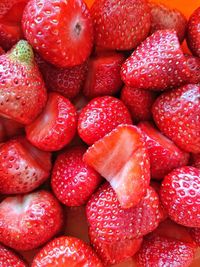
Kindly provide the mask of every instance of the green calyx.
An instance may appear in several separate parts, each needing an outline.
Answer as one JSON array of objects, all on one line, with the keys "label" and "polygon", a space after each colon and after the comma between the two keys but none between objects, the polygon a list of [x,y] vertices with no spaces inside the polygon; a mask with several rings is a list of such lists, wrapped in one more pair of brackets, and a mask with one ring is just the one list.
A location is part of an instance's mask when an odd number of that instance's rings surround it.
[{"label": "green calyx", "polygon": [[9,57],[13,60],[15,60],[20,62],[24,64],[24,63],[28,65],[32,64],[34,59],[34,54],[31,46],[28,42],[24,40],[20,40],[13,48],[9,53]]}]

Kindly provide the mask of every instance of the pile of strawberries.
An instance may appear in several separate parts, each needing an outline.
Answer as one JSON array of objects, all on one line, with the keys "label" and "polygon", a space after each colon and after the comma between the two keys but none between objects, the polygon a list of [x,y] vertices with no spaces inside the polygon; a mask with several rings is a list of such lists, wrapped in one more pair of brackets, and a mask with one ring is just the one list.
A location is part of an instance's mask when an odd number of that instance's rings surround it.
[{"label": "pile of strawberries", "polygon": [[[126,262],[126,267],[179,267],[200,266],[200,192],[200,7],[195,10],[188,21],[180,11],[144,0],[96,0],[90,10],[82,0],[1,0],[0,5],[0,190],[1,197],[0,208],[0,267],[101,267]],[[79,232],[86,230],[89,237],[88,244],[69,230],[74,227]],[[24,251],[29,251],[34,258],[27,264],[21,255],[30,259]],[[186,40],[191,53],[186,53],[182,48],[181,43]],[[72,209],[78,210],[79,215],[72,220]]]}]

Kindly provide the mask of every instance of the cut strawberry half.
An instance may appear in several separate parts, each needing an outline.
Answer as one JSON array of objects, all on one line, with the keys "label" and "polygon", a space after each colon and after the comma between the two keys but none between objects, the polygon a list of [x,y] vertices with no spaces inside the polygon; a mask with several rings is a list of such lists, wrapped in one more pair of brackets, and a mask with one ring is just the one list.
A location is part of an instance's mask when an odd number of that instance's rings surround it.
[{"label": "cut strawberry half", "polygon": [[116,193],[120,203],[123,208],[128,208],[137,205],[145,194],[150,180],[150,166],[149,159],[141,131],[136,126],[126,125],[119,125],[118,127],[101,139],[88,149],[84,155],[84,159],[88,165],[89,165],[99,172],[108,181],[109,181]]}]

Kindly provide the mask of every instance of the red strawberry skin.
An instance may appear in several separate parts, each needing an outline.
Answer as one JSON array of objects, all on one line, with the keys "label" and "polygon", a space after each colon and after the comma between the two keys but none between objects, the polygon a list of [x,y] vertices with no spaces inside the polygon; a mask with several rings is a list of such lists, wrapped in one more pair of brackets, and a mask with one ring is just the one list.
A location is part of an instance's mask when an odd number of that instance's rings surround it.
[{"label": "red strawberry skin", "polygon": [[69,99],[72,99],[76,97],[79,93],[82,87],[86,77],[88,67],[86,62],[80,65],[72,67],[64,68],[58,68],[44,61],[37,53],[35,58],[40,70],[43,75],[45,81],[46,87],[47,87],[49,91],[53,91],[59,93],[65,97]]},{"label": "red strawberry skin", "polygon": [[0,117],[0,142],[3,142],[12,137],[14,137],[23,134],[23,125],[17,122],[6,118]]},{"label": "red strawberry skin", "polygon": [[151,12],[151,33],[153,33],[158,30],[166,30],[164,29],[172,30],[176,30],[176,32],[180,42],[182,43],[185,37],[186,30],[187,24],[187,20],[185,17],[179,10],[175,9],[171,9],[164,5],[159,3],[152,3],[154,2],[150,3],[149,4]]},{"label": "red strawberry skin", "polygon": [[194,255],[194,247],[192,244],[183,242],[170,238],[158,236],[154,236],[147,239],[143,242],[143,244],[136,257],[136,262],[138,267],[144,267],[149,266],[147,267],[164,266],[173,266],[188,267],[192,263]]},{"label": "red strawberry skin", "polygon": [[193,13],[189,19],[188,23],[187,34],[187,42],[188,46],[192,52],[194,56],[200,57],[200,33],[199,29],[200,25],[200,7],[198,7]]},{"label": "red strawberry skin", "polygon": [[52,188],[57,198],[64,204],[68,206],[77,206],[84,205],[95,190],[101,182],[101,178],[99,174],[93,169],[83,162],[82,157],[86,150],[85,146],[77,146],[68,149],[64,152],[60,154],[57,158],[53,169],[51,182]]},{"label": "red strawberry skin", "polygon": [[63,0],[58,0],[54,1],[48,0],[30,0],[25,9],[22,22],[24,33],[26,38],[32,46],[44,59],[58,67],[69,67],[81,64],[87,59],[91,52],[93,44],[93,26],[91,17],[88,9],[85,3],[81,0],[71,0],[67,1]]},{"label": "red strawberry skin", "polygon": [[108,49],[115,50],[129,50],[133,49],[144,40],[147,36],[149,32],[150,26],[150,11],[146,0],[123,0],[119,1],[105,0],[95,0],[91,8],[91,14],[93,19],[95,31],[95,45]]},{"label": "red strawberry skin", "polygon": [[84,85],[83,92],[86,97],[90,98],[94,98],[99,96],[110,95],[115,95],[121,88],[123,84],[121,80],[120,69],[121,71],[121,66],[125,59],[124,55],[117,53],[111,52],[109,53],[100,53],[98,54],[94,57],[89,60],[87,77]]},{"label": "red strawberry skin", "polygon": [[51,168],[51,153],[41,151],[34,147],[23,137],[19,137],[19,138],[11,140],[3,144],[0,148],[0,193],[5,194],[13,194],[26,193],[32,191],[40,185],[49,177]]},{"label": "red strawberry skin", "polygon": [[78,132],[83,141],[89,145],[91,145],[97,141],[110,132],[120,124],[132,124],[131,116],[128,110],[121,100],[111,96],[103,96],[95,98],[88,103],[82,110],[79,116],[78,123]]},{"label": "red strawberry skin", "polygon": [[190,161],[192,162],[190,162],[192,166],[196,167],[196,168],[200,169],[200,154],[191,154],[191,158]]},{"label": "red strawberry skin", "polygon": [[125,62],[122,66],[121,76],[126,85],[140,89],[145,89],[158,91],[163,90],[181,85],[187,82],[190,76],[190,72],[188,67],[184,56],[182,51],[175,30],[161,30],[156,32],[146,39],[132,54]]},{"label": "red strawberry skin", "polygon": [[4,54],[5,52],[1,46],[0,49],[0,55]]},{"label": "red strawberry skin", "polygon": [[73,138],[76,132],[77,121],[77,117],[76,110],[72,103],[66,98],[56,93],[49,93],[47,104],[43,111],[37,118],[34,122],[30,124],[26,127],[26,131],[27,139],[35,146],[42,150],[47,151],[54,151],[59,150],[69,143]]},{"label": "red strawberry skin", "polygon": [[0,74],[0,81],[1,85],[0,90],[1,100],[0,111],[0,115],[16,121],[23,124],[28,124],[32,122],[38,115],[42,110],[46,102],[47,97],[46,90],[45,86],[38,68],[35,63],[34,59],[34,55],[31,46],[27,42],[22,40],[10,51],[7,54],[0,56],[0,63],[1,67]]},{"label": "red strawberry skin", "polygon": [[200,210],[199,200],[200,196],[200,178],[199,180],[200,174],[200,170],[194,167],[187,166],[176,169],[167,175],[162,182],[161,189],[160,193],[162,202],[171,219],[180,224],[189,227],[200,227],[200,220],[199,216]]},{"label": "red strawberry skin", "polygon": [[199,247],[200,245],[200,228],[191,228],[193,229],[189,230],[189,232],[192,236],[195,242]]},{"label": "red strawberry skin", "polygon": [[3,267],[12,267],[10,266],[17,267],[25,267],[27,266],[13,251],[7,248],[0,244],[0,266]]},{"label": "red strawberry skin", "polygon": [[142,122],[138,124],[138,127],[143,131],[144,135],[145,141],[148,151],[150,157],[151,173],[152,178],[157,179],[163,179],[165,175],[166,175],[174,169],[179,167],[186,166],[189,160],[189,153],[187,153],[179,149],[171,140],[167,138],[163,135],[155,128],[154,128],[152,124],[148,122]]},{"label": "red strawberry skin", "polygon": [[51,241],[44,246],[35,257],[33,262],[31,266],[34,267],[49,267],[74,266],[103,267],[101,262],[93,251],[91,247],[81,240],[77,238],[73,237],[66,236],[62,236]]},{"label": "red strawberry skin", "polygon": [[151,108],[155,100],[156,96],[157,95],[153,92],[145,90],[134,88],[128,86],[124,86],[121,92],[121,96],[120,99],[122,100],[129,110],[132,116],[133,121],[139,122],[137,121],[151,120],[152,118]]},{"label": "red strawberry skin", "polygon": [[187,64],[189,68],[191,73],[190,80],[189,80],[191,84],[195,84],[200,83],[200,58],[191,56],[192,55],[186,55]]},{"label": "red strawberry skin", "polygon": [[9,197],[5,198],[0,204],[0,242],[8,246],[17,250],[28,250],[33,249],[45,243],[56,234],[57,234],[60,229],[62,225],[63,220],[63,216],[62,211],[60,205],[53,195],[46,191],[42,190],[40,191],[24,195]]},{"label": "red strawberry skin", "polygon": [[200,153],[200,131],[199,127],[200,123],[200,97],[199,99],[200,91],[200,85],[189,84],[187,85],[164,93],[156,99],[152,109],[153,116],[154,120],[161,132],[162,132],[174,142],[178,146],[182,149],[188,152],[196,153]]}]

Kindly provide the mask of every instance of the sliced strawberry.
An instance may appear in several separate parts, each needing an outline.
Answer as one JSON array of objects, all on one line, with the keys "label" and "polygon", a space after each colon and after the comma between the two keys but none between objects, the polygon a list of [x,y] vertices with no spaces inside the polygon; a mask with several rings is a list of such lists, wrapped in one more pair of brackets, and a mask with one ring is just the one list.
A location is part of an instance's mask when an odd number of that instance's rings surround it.
[{"label": "sliced strawberry", "polygon": [[90,13],[84,1],[80,0],[59,1],[45,0],[40,0],[39,4],[37,0],[30,0],[25,8],[22,21],[23,30],[26,38],[32,46],[44,59],[58,67],[69,67],[81,64],[88,58],[91,52],[93,44],[93,25]]},{"label": "sliced strawberry", "polygon": [[129,110],[132,116],[133,121],[135,121],[150,120],[152,117],[151,108],[155,100],[156,96],[157,95],[153,92],[145,90],[134,88],[128,86],[124,86],[121,92],[121,99],[127,107]]},{"label": "sliced strawberry", "polygon": [[23,134],[23,125],[17,122],[6,118],[0,117],[0,142],[6,141],[9,138],[17,136]]},{"label": "sliced strawberry", "polygon": [[7,248],[0,244],[0,266],[3,267],[25,267],[27,266],[23,260],[11,250]]},{"label": "sliced strawberry", "polygon": [[82,110],[79,116],[78,123],[78,132],[83,141],[89,145],[91,145],[103,137],[114,129],[121,124],[132,124],[131,116],[128,110],[121,100],[114,97],[108,96],[104,96],[102,97],[98,97],[90,101]]},{"label": "sliced strawberry", "polygon": [[101,53],[94,57],[89,60],[88,74],[84,85],[83,92],[86,97],[91,98],[92,98],[105,95],[115,95],[121,88],[123,84],[121,80],[120,72],[122,63],[124,62],[125,58],[123,54],[116,53],[112,52],[109,53]]},{"label": "sliced strawberry", "polygon": [[200,127],[199,129],[200,121],[200,85],[189,84],[187,85],[164,93],[156,99],[152,109],[153,116],[154,120],[161,132],[162,132],[174,142],[178,146],[182,149],[188,152],[196,153],[200,153]]},{"label": "sliced strawberry", "polygon": [[172,87],[176,87],[187,82],[190,76],[190,71],[186,63],[186,60],[181,49],[175,30],[161,30],[156,32],[146,39],[132,54],[125,62],[122,66],[122,70],[121,72],[122,78],[126,85],[140,89],[157,90],[155,91],[165,90]]},{"label": "sliced strawberry", "polygon": [[105,178],[109,181],[116,193],[120,203],[123,208],[129,208],[136,205],[140,202],[141,198],[145,196],[150,179],[150,166],[149,159],[142,134],[142,133],[136,126],[128,125],[119,125],[118,127],[101,139],[88,149],[84,156],[84,161],[96,170]]},{"label": "sliced strawberry", "polygon": [[51,168],[51,154],[46,152],[41,151],[36,148],[29,143],[25,138],[21,137],[16,139],[11,140],[3,144],[0,148],[0,192],[4,194],[13,194],[30,192],[36,188],[40,185],[49,177]]},{"label": "sliced strawberry", "polygon": [[36,256],[31,266],[34,267],[48,267],[75,266],[100,267],[104,267],[96,255],[93,251],[91,247],[78,238],[65,236],[60,237],[55,239],[51,241],[41,249],[41,250]]},{"label": "sliced strawberry", "polygon": [[151,2],[149,4],[151,12],[151,33],[153,33],[158,30],[166,30],[164,29],[172,30],[176,30],[176,32],[180,42],[182,43],[185,37],[187,23],[187,19],[185,17],[179,10],[175,9],[171,9],[164,5],[159,3],[155,3]]},{"label": "sliced strawberry", "polygon": [[192,166],[196,167],[196,168],[200,169],[200,154],[191,154],[191,158],[190,161],[192,162],[190,162]]},{"label": "sliced strawberry", "polygon": [[47,151],[54,151],[59,150],[69,143],[73,138],[76,132],[77,116],[75,108],[68,99],[56,93],[49,93],[47,104],[43,111],[37,118],[34,122],[26,126],[26,131],[27,139],[34,145],[40,149]]},{"label": "sliced strawberry", "polygon": [[186,166],[189,160],[189,153],[187,153],[179,149],[171,140],[167,138],[163,135],[155,128],[154,128],[152,124],[148,122],[142,122],[138,124],[138,127],[143,131],[144,135],[145,142],[147,147],[150,159],[151,170],[151,174],[152,178],[157,179],[163,179],[165,175],[166,175],[174,169],[179,167]]},{"label": "sliced strawberry", "polygon": [[195,250],[193,245],[189,243],[183,242],[175,239],[159,236],[152,236],[144,241],[143,244],[136,257],[137,266],[140,267],[144,267],[167,266],[188,267],[192,263],[194,255]]},{"label": "sliced strawberry", "polygon": [[59,200],[64,204],[68,206],[79,206],[85,204],[101,182],[101,178],[99,174],[93,169],[83,162],[82,157],[86,150],[85,146],[76,146],[69,149],[59,155],[56,160],[54,167],[53,167],[51,183],[54,193]]},{"label": "sliced strawberry", "polygon": [[146,0],[119,0],[115,1],[109,0],[95,0],[91,8],[91,14],[94,22],[95,36],[95,41],[96,45],[107,49],[116,50],[130,50],[134,48],[144,40],[147,36],[149,32],[150,26],[150,10]]},{"label": "sliced strawberry", "polygon": [[194,56],[200,57],[200,33],[199,29],[200,25],[200,7],[198,7],[193,13],[190,17],[188,22],[187,35],[187,42],[188,46],[192,52]]},{"label": "sliced strawberry", "polygon": [[132,208],[124,209],[121,206],[114,191],[108,183],[106,183],[100,187],[97,192],[93,194],[86,207],[86,213],[88,222],[90,229],[95,232],[95,236],[101,239],[102,241],[111,243],[116,241],[139,238],[154,230],[158,225],[160,221],[161,215],[159,211],[159,197],[155,191],[152,187],[148,187],[146,196],[142,199],[138,205]]},{"label": "sliced strawberry", "polygon": [[194,167],[187,166],[176,169],[167,175],[162,182],[161,189],[160,193],[162,202],[171,219],[180,224],[189,227],[200,227],[200,216],[199,218],[200,210],[199,200],[200,198],[200,178],[199,180],[200,174],[200,170]]},{"label": "sliced strawberry", "polygon": [[142,238],[136,239],[123,239],[115,241],[109,242],[102,240],[97,236],[96,237],[96,232],[91,229],[89,229],[89,234],[91,243],[94,248],[95,251],[104,264],[105,266],[119,263],[131,257],[138,251],[140,247],[142,242]]},{"label": "sliced strawberry", "polygon": [[187,64],[189,68],[191,73],[190,80],[189,80],[191,84],[193,84],[200,83],[200,58],[191,56],[190,55],[186,55]]},{"label": "sliced strawberry", "polygon": [[24,195],[9,197],[5,198],[0,204],[0,242],[12,248],[19,250],[29,250],[38,247],[46,242],[56,234],[57,234],[60,229],[62,225],[62,211],[60,206],[58,202],[53,195],[46,191],[42,190],[40,191]]}]

